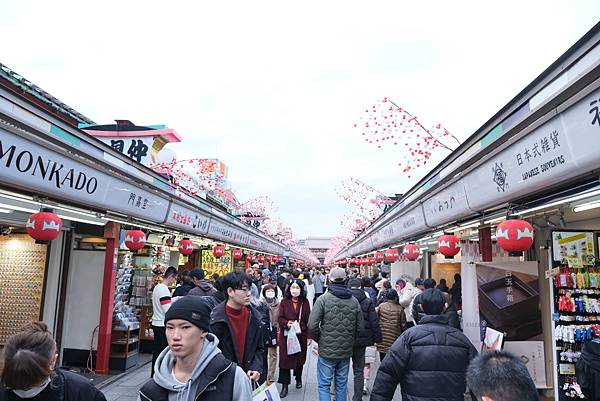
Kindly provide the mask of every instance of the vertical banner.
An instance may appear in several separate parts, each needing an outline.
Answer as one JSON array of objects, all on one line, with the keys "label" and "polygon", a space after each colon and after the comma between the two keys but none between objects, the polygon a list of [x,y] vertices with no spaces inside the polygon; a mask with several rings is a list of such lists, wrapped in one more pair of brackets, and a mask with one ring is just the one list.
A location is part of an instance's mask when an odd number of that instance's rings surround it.
[{"label": "vertical banner", "polygon": [[216,273],[221,277],[232,271],[232,259],[231,250],[226,250],[224,255],[220,258],[216,259],[211,250],[202,250],[202,267],[205,273],[205,276],[208,278]]}]

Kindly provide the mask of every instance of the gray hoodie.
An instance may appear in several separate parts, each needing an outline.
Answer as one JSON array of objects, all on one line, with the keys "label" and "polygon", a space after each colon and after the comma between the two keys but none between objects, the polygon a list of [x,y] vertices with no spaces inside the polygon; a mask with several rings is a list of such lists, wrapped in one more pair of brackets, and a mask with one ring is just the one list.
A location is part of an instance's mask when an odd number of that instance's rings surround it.
[{"label": "gray hoodie", "polygon": [[[219,340],[213,334],[209,333],[204,341],[203,349],[190,378],[186,384],[179,383],[175,378],[172,372],[175,362],[175,358],[168,347],[159,356],[156,362],[154,378],[155,383],[169,391],[168,401],[195,401],[198,383],[197,380],[208,364],[217,354],[221,352],[218,347]],[[250,381],[244,371],[238,365],[236,368],[232,401],[247,401],[252,399],[252,391]]]}]

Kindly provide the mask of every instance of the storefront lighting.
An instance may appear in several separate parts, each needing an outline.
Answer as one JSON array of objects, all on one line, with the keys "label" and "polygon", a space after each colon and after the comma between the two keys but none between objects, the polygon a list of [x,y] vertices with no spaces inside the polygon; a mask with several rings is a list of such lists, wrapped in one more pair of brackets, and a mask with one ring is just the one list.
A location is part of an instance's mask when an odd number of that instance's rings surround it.
[{"label": "storefront lighting", "polygon": [[477,227],[480,225],[480,221],[478,220],[474,221],[471,221],[457,227],[457,230],[462,230],[470,228]]},{"label": "storefront lighting", "polygon": [[503,217],[500,217],[484,221],[484,224],[491,224],[503,221],[506,219],[506,216],[501,216]]},{"label": "storefront lighting", "polygon": [[77,217],[69,216],[65,215],[57,214],[61,219],[66,220],[79,222],[89,224],[101,226],[103,226],[107,223],[97,220],[89,220]]},{"label": "storefront lighting", "polygon": [[0,208],[0,213],[5,213],[7,214],[12,212],[13,211],[8,209],[2,208]]},{"label": "storefront lighting", "polygon": [[521,211],[519,211],[515,214],[521,215],[521,216],[532,212],[552,207],[579,200],[588,198],[593,196],[600,195],[600,189],[598,189],[593,191],[585,193],[580,194],[569,198],[552,202],[539,206],[528,209]]},{"label": "storefront lighting", "polygon": [[137,223],[119,219],[111,217],[102,217],[103,220],[110,221],[126,225],[140,228],[154,231],[165,232],[165,230],[159,227],[154,227]]},{"label": "storefront lighting", "polygon": [[600,207],[600,201],[593,201],[595,202],[591,202],[587,203],[577,206],[573,209],[575,213],[576,212],[580,212],[593,209],[598,208]]},{"label": "storefront lighting", "polygon": [[420,247],[419,249],[422,251],[426,251],[430,249],[427,247]]}]

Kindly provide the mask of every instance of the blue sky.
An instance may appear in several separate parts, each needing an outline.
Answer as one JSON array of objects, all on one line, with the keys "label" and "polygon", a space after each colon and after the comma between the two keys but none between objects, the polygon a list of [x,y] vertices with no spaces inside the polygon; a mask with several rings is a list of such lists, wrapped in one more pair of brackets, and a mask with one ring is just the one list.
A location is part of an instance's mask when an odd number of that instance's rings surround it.
[{"label": "blue sky", "polygon": [[121,117],[142,124],[165,124],[177,130],[186,140],[174,149],[180,157],[219,157],[229,166],[231,186],[241,200],[267,194],[278,205],[277,216],[293,228],[297,237],[334,234],[347,207],[333,192],[342,180],[354,176],[386,193],[405,192],[419,177],[407,180],[396,166],[400,158],[394,149],[379,150],[365,145],[359,131],[352,127],[366,107],[387,95],[429,124],[440,122],[460,138],[464,140],[573,44],[600,19],[600,1],[408,2],[311,2],[293,3],[277,1],[243,2],[205,2],[105,1],[95,3],[57,0],[52,2],[30,1],[4,3],[0,23],[4,36],[1,61],[84,114],[102,124]]}]

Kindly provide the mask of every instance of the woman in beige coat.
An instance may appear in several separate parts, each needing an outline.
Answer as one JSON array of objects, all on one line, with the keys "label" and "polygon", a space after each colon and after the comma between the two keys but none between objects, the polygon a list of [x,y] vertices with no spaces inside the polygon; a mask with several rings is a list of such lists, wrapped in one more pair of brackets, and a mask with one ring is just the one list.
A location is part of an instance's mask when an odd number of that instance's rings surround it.
[{"label": "woman in beige coat", "polygon": [[377,309],[382,335],[382,341],[376,344],[381,360],[383,360],[390,347],[401,334],[406,326],[406,319],[403,307],[399,304],[399,300],[397,291],[393,289],[388,289],[385,294],[385,298]]}]

